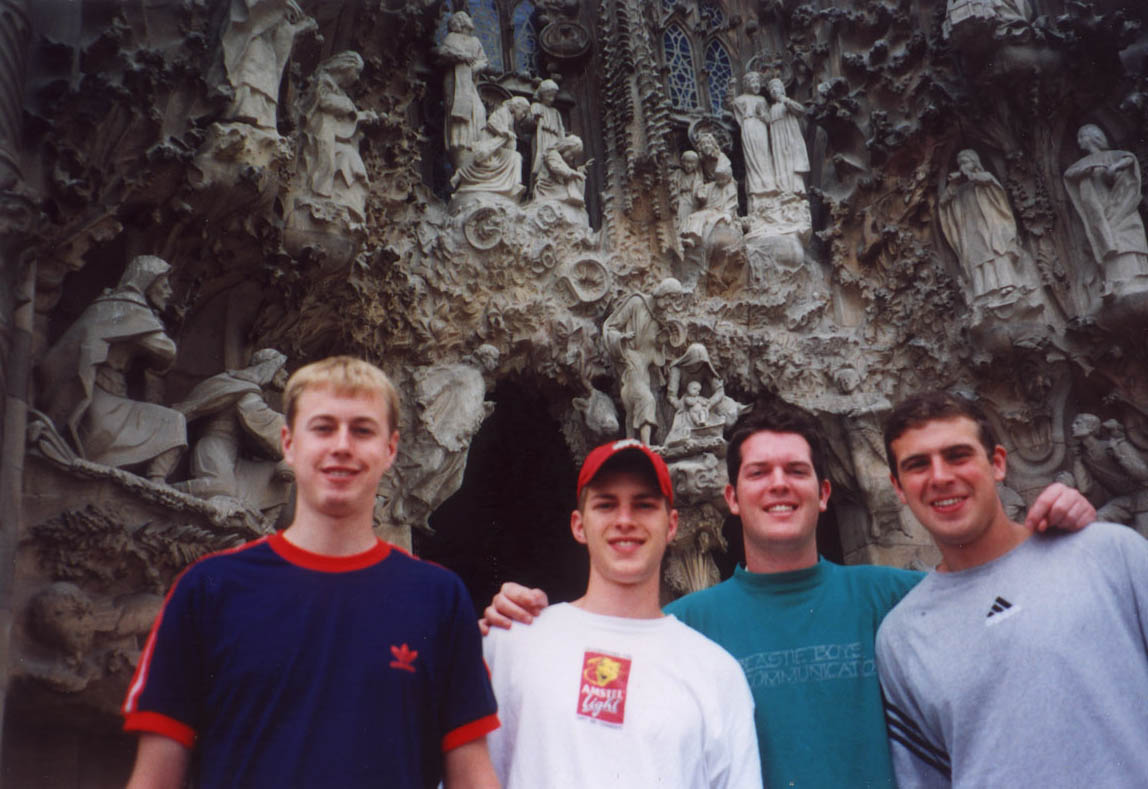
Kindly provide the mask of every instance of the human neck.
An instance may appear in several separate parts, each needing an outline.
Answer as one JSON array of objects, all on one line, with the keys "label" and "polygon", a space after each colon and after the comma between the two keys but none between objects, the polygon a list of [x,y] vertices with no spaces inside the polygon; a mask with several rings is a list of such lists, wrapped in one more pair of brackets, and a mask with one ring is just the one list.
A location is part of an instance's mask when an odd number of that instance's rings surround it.
[{"label": "human neck", "polygon": [[283,537],[297,547],[312,553],[328,556],[350,556],[368,551],[377,544],[378,539],[373,530],[371,516],[350,518],[334,518],[316,513],[297,513],[295,520],[283,533]]},{"label": "human neck", "polygon": [[815,566],[819,560],[816,545],[816,541],[792,550],[777,549],[773,548],[766,550],[746,544],[746,568],[749,572],[758,573],[774,573],[787,572],[804,569]]},{"label": "human neck", "polygon": [[936,569],[940,572],[958,572],[983,565],[1006,554],[1026,540],[1033,533],[1023,525],[1008,520],[1002,512],[998,521],[977,539],[970,543],[958,545],[946,545],[937,543],[942,555],[942,561]]},{"label": "human neck", "polygon": [[663,617],[658,598],[659,586],[659,577],[655,574],[651,579],[632,585],[617,584],[598,577],[592,571],[586,592],[582,597],[573,602],[575,606],[591,613],[625,618],[642,619],[651,619]]}]

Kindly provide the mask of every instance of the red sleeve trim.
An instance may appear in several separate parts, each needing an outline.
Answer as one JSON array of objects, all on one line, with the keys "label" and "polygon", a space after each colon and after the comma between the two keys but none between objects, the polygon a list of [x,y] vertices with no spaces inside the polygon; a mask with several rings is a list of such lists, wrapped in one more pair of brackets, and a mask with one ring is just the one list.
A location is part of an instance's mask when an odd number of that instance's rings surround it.
[{"label": "red sleeve trim", "polygon": [[392,546],[379,539],[372,548],[358,554],[347,556],[333,556],[314,553],[303,549],[293,544],[283,536],[281,531],[267,538],[269,545],[281,558],[290,563],[309,570],[332,573],[347,572],[363,569],[381,561],[389,555]]},{"label": "red sleeve trim", "polygon": [[492,714],[471,722],[453,730],[445,735],[442,742],[442,749],[443,753],[478,739],[500,727],[500,722],[496,714]]},{"label": "red sleeve trim", "polygon": [[171,738],[187,748],[193,748],[197,734],[191,727],[181,722],[162,714],[153,712],[134,712],[127,715],[123,727],[125,731],[137,731],[158,734]]}]

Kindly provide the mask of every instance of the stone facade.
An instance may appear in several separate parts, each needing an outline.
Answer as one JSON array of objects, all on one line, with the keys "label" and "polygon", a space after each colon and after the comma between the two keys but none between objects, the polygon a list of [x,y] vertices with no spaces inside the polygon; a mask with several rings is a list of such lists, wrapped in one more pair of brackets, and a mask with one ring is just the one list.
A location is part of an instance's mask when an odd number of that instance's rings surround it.
[{"label": "stone facade", "polygon": [[[1148,158],[1148,7],[1138,0],[809,0],[535,0],[230,0],[136,3],[0,0],[0,379],[4,392],[0,446],[0,699],[5,704],[4,778],[14,786],[104,787],[123,782],[131,743],[117,735],[117,709],[162,595],[180,569],[198,556],[268,532],[288,519],[289,475],[277,462],[278,372],[338,352],[378,361],[403,393],[400,457],[379,493],[379,534],[457,567],[479,597],[493,572],[529,572],[529,549],[553,554],[564,524],[509,532],[477,511],[444,520],[452,495],[505,468],[501,513],[527,504],[554,478],[516,457],[506,425],[559,442],[566,476],[597,441],[630,434],[663,448],[682,498],[683,524],[666,566],[667,596],[713,583],[737,551],[726,533],[721,429],[755,398],[785,398],[817,413],[830,436],[833,495],[824,549],[839,560],[923,567],[936,558],[927,537],[888,488],[879,427],[893,400],[936,385],[977,394],[1010,453],[1009,498],[1019,509],[1054,478],[1080,486],[1106,514],[1148,534],[1148,264],[1141,171]],[[541,492],[565,508],[573,483]]]}]

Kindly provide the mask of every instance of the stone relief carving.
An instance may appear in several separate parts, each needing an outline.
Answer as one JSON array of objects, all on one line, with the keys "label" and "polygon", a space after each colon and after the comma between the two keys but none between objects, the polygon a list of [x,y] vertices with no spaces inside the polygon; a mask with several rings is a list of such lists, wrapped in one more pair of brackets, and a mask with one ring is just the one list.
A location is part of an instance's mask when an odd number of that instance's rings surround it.
[{"label": "stone relief carving", "polygon": [[1139,163],[1134,155],[1126,151],[1111,150],[1106,135],[1095,124],[1087,124],[1079,128],[1077,142],[1086,155],[1070,166],[1064,173],[1065,186],[1072,203],[1083,224],[1092,254],[1104,273],[1104,295],[1124,292],[1132,288],[1139,290],[1148,289],[1148,241],[1139,211],[1141,199],[1141,180]]},{"label": "stone relief carving", "polygon": [[297,36],[304,32],[317,30],[317,22],[305,14],[294,0],[232,0],[221,43],[224,66],[233,94],[231,102],[224,119],[251,125],[275,133],[280,83]]},{"label": "stone relief carving", "polygon": [[567,222],[590,225],[585,209],[585,193],[586,171],[591,161],[580,165],[576,163],[583,151],[582,140],[575,135],[569,135],[552,145],[542,158],[535,180],[534,203],[550,203],[566,215]]},{"label": "stone relief carving", "polygon": [[349,229],[358,227],[366,220],[365,203],[369,185],[368,175],[359,152],[360,126],[378,120],[377,112],[358,110],[346,92],[358,79],[363,67],[363,60],[357,52],[345,51],[321,63],[312,79],[312,85],[300,108],[303,121],[302,143],[299,166],[305,188],[304,193],[296,197],[296,205],[308,209],[315,218],[338,217],[341,208],[347,213],[340,224]]},{"label": "stone relief carving", "polygon": [[480,133],[487,123],[486,110],[477,89],[476,76],[490,66],[480,41],[474,33],[474,24],[468,13],[459,11],[453,14],[448,23],[448,33],[442,42],[434,51],[436,58],[447,67],[444,84],[444,93],[447,119],[444,125],[444,145],[455,168],[463,166],[473,152]]},{"label": "stone relief carving", "polygon": [[1072,438],[1074,453],[1072,469],[1065,481],[1073,484],[1088,496],[1098,508],[1098,519],[1122,523],[1135,527],[1142,534],[1148,537],[1148,454],[1136,447],[1128,440],[1124,426],[1120,421],[1114,419],[1103,422],[1095,414],[1079,413],[1072,422]]},{"label": "stone relief carving", "polygon": [[659,321],[669,300],[682,292],[682,286],[676,279],[668,278],[658,285],[651,297],[637,292],[626,298],[603,322],[602,333],[605,346],[618,368],[621,381],[621,396],[626,416],[626,437],[636,437],[645,444],[650,444],[658,425],[656,389],[661,383],[661,370],[666,360],[664,347],[659,335],[662,327]]},{"label": "stone relief carving", "polygon": [[530,108],[529,102],[523,97],[513,97],[505,101],[492,112],[473,143],[473,155],[451,176],[451,183],[456,197],[468,193],[481,193],[497,195],[517,201],[525,191],[522,181],[522,156],[516,149],[517,136],[515,125],[526,119]]},{"label": "stone relief carving", "polygon": [[675,171],[671,184],[673,206],[675,211],[677,232],[680,236],[690,215],[700,207],[697,200],[697,195],[705,183],[704,176],[701,170],[701,161],[697,151],[687,150],[680,155],[679,166]]},{"label": "stone relief carving", "polygon": [[732,106],[734,116],[741,130],[741,141],[743,156],[745,160],[745,188],[749,213],[753,213],[757,202],[762,197],[777,191],[778,185],[773,153],[770,146],[769,127],[769,103],[762,94],[762,77],[759,73],[750,71],[743,78],[744,92],[733,99]]},{"label": "stone relief carving", "polygon": [[[286,356],[272,348],[254,352],[247,368],[225,371],[200,382],[173,408],[184,414],[189,424],[196,424],[199,437],[191,451],[190,467],[191,477],[186,481],[174,483],[176,489],[207,499],[219,496],[235,499],[256,510],[264,510],[286,502],[287,488],[285,481],[291,478],[290,468],[276,461],[282,459],[280,435],[284,422],[283,415],[273,410],[266,402],[264,388],[274,386],[280,390],[287,381]],[[254,458],[241,451],[248,442],[257,449]]]},{"label": "stone relief carving", "polygon": [[788,97],[782,79],[774,78],[768,82],[767,89],[770,102],[764,113],[769,132],[769,145],[778,190],[784,193],[804,194],[806,190],[804,180],[810,169],[808,154],[798,118],[805,113],[804,107],[798,102]]},{"label": "stone relief carving", "polygon": [[[723,430],[732,425],[748,407],[726,396],[724,383],[713,364],[705,345],[692,342],[682,355],[672,361],[669,366],[666,394],[667,400],[676,410],[670,430],[663,443],[668,446],[685,444],[691,447],[720,445]],[[681,390],[683,383],[687,389],[683,396]]]},{"label": "stone relief carving", "polygon": [[530,104],[530,116],[534,126],[534,137],[532,143],[532,160],[531,164],[532,184],[540,177],[544,170],[544,160],[551,148],[563,141],[567,136],[565,125],[560,110],[553,105],[559,91],[559,85],[551,79],[541,81],[535,93],[535,101]]},{"label": "stone relief carving", "polygon": [[983,168],[978,154],[969,148],[957,154],[958,171],[950,173],[940,197],[940,222],[946,238],[958,256],[970,280],[973,301],[996,307],[1012,304],[1033,288],[1022,275],[1020,269],[1021,250],[1017,234],[1016,222],[1005,191],[997,179]]},{"label": "stone relief carving", "polygon": [[[168,278],[170,266],[157,256],[138,256],[129,263],[118,285],[97,298],[46,354],[40,366],[42,408],[82,457],[103,465],[124,467],[147,463],[146,476],[161,483],[171,473],[187,445],[185,418],[180,412],[159,404],[159,374],[167,370],[175,359],[176,347],[159,317],[172,294]],[[144,365],[148,392],[130,392],[128,378],[138,365]]]}]

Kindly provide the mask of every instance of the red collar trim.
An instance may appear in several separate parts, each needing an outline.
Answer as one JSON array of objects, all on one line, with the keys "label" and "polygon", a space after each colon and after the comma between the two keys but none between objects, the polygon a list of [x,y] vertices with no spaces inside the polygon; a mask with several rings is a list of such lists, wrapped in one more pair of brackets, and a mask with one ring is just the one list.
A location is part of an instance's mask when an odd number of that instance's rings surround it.
[{"label": "red collar trim", "polygon": [[375,546],[364,552],[348,556],[333,556],[314,553],[305,550],[291,543],[279,532],[268,537],[268,543],[274,552],[286,561],[302,568],[322,572],[334,573],[355,571],[366,568],[383,560],[389,555],[392,546],[379,539]]}]

